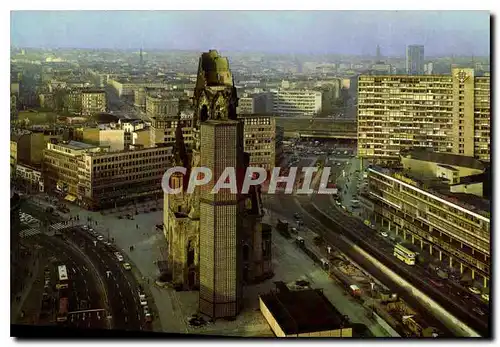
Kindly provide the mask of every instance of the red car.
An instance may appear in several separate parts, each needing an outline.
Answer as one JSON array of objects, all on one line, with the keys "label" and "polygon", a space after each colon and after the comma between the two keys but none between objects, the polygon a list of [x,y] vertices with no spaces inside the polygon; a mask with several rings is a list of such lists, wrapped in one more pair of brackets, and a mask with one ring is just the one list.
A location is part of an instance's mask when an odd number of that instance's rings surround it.
[{"label": "red car", "polygon": [[443,284],[442,283],[431,279],[432,280],[429,280],[430,283],[439,288],[443,287]]}]

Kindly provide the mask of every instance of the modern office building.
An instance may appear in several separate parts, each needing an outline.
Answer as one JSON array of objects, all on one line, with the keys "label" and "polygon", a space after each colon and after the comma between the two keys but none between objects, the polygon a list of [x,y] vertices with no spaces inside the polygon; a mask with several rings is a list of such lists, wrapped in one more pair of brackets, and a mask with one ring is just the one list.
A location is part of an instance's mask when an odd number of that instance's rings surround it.
[{"label": "modern office building", "polygon": [[237,115],[247,114],[251,114],[255,113],[254,101],[253,97],[243,97],[238,99]]},{"label": "modern office building", "polygon": [[[244,137],[245,135],[244,149],[250,156],[250,166],[254,166],[263,167],[269,170],[275,167],[276,157],[276,147],[275,143],[276,129],[276,125],[275,118],[270,115],[248,114],[242,114],[237,117],[244,122]],[[168,118],[153,118],[150,130],[150,144],[163,143],[171,145],[175,144],[176,131],[179,121],[181,124],[183,137],[186,147],[191,148],[193,144],[193,126],[194,112],[191,110],[181,112],[180,116]]]},{"label": "modern office building", "polygon": [[401,157],[403,170],[382,168],[374,166],[368,169],[368,181],[369,187],[368,200],[373,204],[373,216],[376,222],[384,228],[394,231],[406,242],[426,251],[460,273],[463,279],[475,281],[487,288],[489,282],[491,261],[490,241],[491,211],[489,201],[483,198],[483,187],[488,178],[481,162],[473,158],[457,155],[431,152],[420,150],[406,153]]},{"label": "modern office building", "polygon": [[420,76],[402,75],[369,76],[363,75],[359,76],[358,99],[358,155],[365,159],[369,159],[378,164],[397,161],[400,149],[417,148],[430,148],[435,151],[470,156],[486,161],[490,161],[490,76],[475,77],[473,69],[461,69],[455,68],[450,75],[424,75]]},{"label": "modern office building", "polygon": [[270,96],[272,99],[272,113],[281,116],[312,116],[318,114],[322,108],[322,93],[318,91],[308,90],[298,90],[284,89],[280,89],[271,91]]},{"label": "modern office building", "polygon": [[171,167],[172,159],[172,147],[164,146],[157,146],[148,148],[138,147],[139,148],[118,152],[85,152],[78,161],[78,186],[77,197],[83,206],[93,210],[121,206],[149,199],[161,200],[163,196],[163,191],[161,187],[161,180],[167,168]]},{"label": "modern office building", "polygon": [[78,191],[78,173],[79,169],[78,160],[86,151],[101,151],[101,148],[97,146],[75,141],[63,142],[48,143],[46,148],[43,152],[43,162],[42,166],[46,190],[52,192],[69,195],[72,197],[77,197]]},{"label": "modern office building", "polygon": [[407,74],[412,75],[420,75],[424,74],[424,45],[408,45],[406,51],[406,70]]},{"label": "modern office building", "polygon": [[238,119],[242,120],[244,124],[244,151],[250,155],[250,166],[255,167],[262,167],[271,172],[275,166],[276,160],[276,147],[280,145],[276,141],[276,122],[274,116],[258,115],[251,115],[239,114]]},{"label": "modern office building", "polygon": [[146,198],[162,198],[161,179],[166,170],[171,164],[171,147],[161,146],[133,149],[113,152],[106,148],[70,140],[68,143],[49,143],[44,153],[44,160],[43,171],[46,191],[55,192],[65,196],[66,200],[78,202],[82,207],[93,210],[114,207],[136,202]]}]

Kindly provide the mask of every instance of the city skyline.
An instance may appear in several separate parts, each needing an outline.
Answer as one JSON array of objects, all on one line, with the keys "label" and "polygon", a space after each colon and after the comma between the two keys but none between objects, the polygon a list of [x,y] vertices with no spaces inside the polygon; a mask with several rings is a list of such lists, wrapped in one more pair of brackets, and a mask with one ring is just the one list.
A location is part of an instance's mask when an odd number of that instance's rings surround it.
[{"label": "city skyline", "polygon": [[[210,11],[210,20],[206,20],[209,11],[12,11],[11,16],[11,45],[38,48],[62,48],[129,49],[141,47],[145,49],[184,50],[202,51],[214,47],[222,51],[305,54],[332,54],[375,55],[376,46],[380,44],[382,56],[404,56],[406,46],[414,44],[425,45],[426,56],[466,55],[485,56],[490,55],[490,16],[488,11],[377,11],[376,17],[369,11]],[[96,43],[95,36],[100,38]]]}]

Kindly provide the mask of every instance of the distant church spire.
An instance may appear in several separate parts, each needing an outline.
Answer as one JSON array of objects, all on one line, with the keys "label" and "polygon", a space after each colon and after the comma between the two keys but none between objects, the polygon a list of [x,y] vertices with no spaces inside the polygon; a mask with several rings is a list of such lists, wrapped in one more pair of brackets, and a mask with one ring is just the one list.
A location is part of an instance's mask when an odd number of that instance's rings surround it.
[{"label": "distant church spire", "polygon": [[376,50],[376,61],[378,62],[382,60],[381,50],[380,45],[377,45]]}]

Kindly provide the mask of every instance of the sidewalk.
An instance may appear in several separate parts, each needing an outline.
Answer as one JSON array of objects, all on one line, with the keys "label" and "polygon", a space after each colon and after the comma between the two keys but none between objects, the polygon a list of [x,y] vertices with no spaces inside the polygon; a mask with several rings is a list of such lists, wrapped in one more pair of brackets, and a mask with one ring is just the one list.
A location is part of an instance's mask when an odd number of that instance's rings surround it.
[{"label": "sidewalk", "polygon": [[[32,257],[29,258],[29,266],[27,270],[28,276],[24,277],[24,274],[12,274],[15,276],[20,276],[26,280],[22,283],[21,292],[13,293],[11,300],[11,322],[15,322],[19,316],[21,310],[26,300],[29,295],[34,284],[38,276],[40,268],[40,252],[37,248],[32,251]],[[20,299],[16,300],[17,296]]]}]

